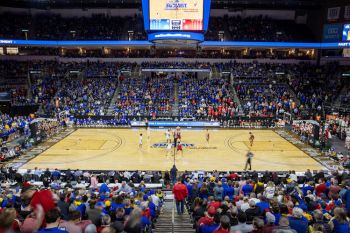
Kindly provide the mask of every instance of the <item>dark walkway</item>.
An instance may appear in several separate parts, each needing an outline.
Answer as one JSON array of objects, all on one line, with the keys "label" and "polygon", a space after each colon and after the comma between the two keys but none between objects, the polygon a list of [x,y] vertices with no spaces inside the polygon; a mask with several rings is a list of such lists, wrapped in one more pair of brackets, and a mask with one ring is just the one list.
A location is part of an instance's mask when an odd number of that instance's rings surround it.
[{"label": "dark walkway", "polygon": [[340,152],[345,155],[348,154],[350,154],[350,150],[349,150],[344,147],[345,144],[346,143],[338,138],[339,137],[333,136],[331,140],[332,142],[332,147],[334,147],[336,152]]}]

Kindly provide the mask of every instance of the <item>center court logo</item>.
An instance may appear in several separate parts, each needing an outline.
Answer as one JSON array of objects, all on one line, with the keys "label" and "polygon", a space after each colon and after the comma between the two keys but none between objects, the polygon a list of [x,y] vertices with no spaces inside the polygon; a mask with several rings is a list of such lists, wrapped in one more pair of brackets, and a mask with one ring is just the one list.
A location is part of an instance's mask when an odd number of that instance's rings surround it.
[{"label": "center court logo", "polygon": [[[168,143],[156,143],[151,146],[153,148],[167,148]],[[192,147],[196,146],[194,144],[182,143],[180,144],[184,147]],[[174,144],[172,144],[172,149],[174,146]]]},{"label": "center court logo", "polygon": [[[182,147],[188,149],[217,149],[217,147],[215,146],[195,146],[195,144],[189,143],[181,143]],[[168,143],[156,143],[152,145],[151,148],[162,149],[166,149],[168,145]],[[174,144],[172,142],[172,148],[174,148]]]}]

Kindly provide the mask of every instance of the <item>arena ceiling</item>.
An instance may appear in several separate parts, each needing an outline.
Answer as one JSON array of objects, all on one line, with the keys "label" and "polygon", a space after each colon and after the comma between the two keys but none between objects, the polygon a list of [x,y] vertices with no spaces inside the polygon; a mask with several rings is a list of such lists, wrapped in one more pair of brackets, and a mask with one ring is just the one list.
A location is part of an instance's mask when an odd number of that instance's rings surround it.
[{"label": "arena ceiling", "polygon": [[[42,9],[59,8],[137,8],[141,7],[141,0],[2,0],[0,2],[0,6],[4,6],[26,8],[38,8]],[[314,9],[320,7],[329,0],[212,0],[212,8],[219,9],[229,9],[233,11],[238,11],[246,8],[263,9],[269,8],[270,9]]]}]

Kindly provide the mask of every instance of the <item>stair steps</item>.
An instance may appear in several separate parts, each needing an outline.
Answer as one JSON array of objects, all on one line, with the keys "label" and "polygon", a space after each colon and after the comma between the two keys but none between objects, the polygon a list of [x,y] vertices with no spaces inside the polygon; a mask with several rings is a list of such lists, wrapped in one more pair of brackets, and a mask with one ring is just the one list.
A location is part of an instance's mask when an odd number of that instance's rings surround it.
[{"label": "stair steps", "polygon": [[155,227],[152,232],[155,233],[194,233],[195,231],[193,228],[193,224],[191,223],[191,219],[189,214],[188,214],[185,209],[185,213],[182,215],[178,215],[176,212],[176,208],[174,200],[173,202],[173,197],[170,191],[166,192],[165,193],[166,195],[165,202],[163,207],[163,211],[158,218]]}]

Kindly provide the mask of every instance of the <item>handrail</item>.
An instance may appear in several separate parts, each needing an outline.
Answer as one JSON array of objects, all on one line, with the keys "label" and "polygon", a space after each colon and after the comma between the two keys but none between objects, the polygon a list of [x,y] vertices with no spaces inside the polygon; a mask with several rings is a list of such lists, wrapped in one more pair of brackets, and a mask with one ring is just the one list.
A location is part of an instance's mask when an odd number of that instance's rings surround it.
[{"label": "handrail", "polygon": [[174,208],[175,204],[175,200],[173,199],[172,214],[172,233],[174,233],[174,229],[175,219],[174,221],[175,213],[175,206]]}]

